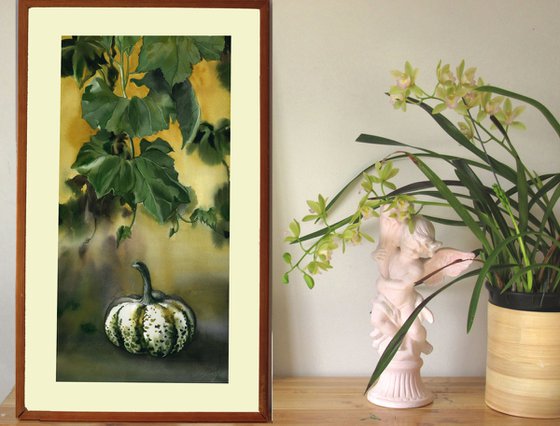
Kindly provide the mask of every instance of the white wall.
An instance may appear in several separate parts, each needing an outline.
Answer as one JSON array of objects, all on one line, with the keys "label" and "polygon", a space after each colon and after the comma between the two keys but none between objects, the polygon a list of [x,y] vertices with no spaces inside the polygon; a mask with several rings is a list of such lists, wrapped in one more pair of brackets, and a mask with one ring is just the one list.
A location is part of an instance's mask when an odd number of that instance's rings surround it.
[{"label": "white wall", "polygon": [[0,68],[0,208],[0,381],[0,400],[4,399],[14,385],[15,377],[15,221],[16,149],[16,34],[16,8],[14,0],[1,0],[0,5],[0,54],[2,61]]},{"label": "white wall", "polygon": [[[276,375],[370,375],[378,358],[371,345],[369,315],[371,301],[375,294],[376,268],[370,257],[373,245],[354,246],[346,255],[334,257],[334,269],[316,279],[316,287],[311,291],[294,275],[289,285],[280,284],[284,268],[281,256],[288,246],[283,242],[290,219],[308,214],[305,200],[315,198],[318,193],[332,196],[359,169],[393,151],[354,143],[355,138],[363,131],[438,150],[454,149],[455,145],[423,112],[410,108],[406,114],[393,109],[384,93],[394,81],[389,70],[402,69],[406,59],[420,69],[419,82],[429,89],[434,86],[436,65],[440,59],[455,66],[464,58],[468,65],[476,66],[486,81],[536,97],[559,114],[560,41],[558,26],[560,3],[553,1],[421,1],[327,0],[317,1],[281,0],[273,2],[273,259],[273,291],[274,365]],[[459,284],[430,304],[436,320],[428,329],[428,338],[434,346],[433,354],[425,358],[424,375],[483,375],[485,371],[485,301],[481,300],[474,330],[466,336],[466,319],[472,281]],[[531,166],[543,171],[559,170],[560,142],[536,112],[528,111],[524,114],[529,131],[515,134],[515,142],[530,159]],[[476,243],[468,234],[438,227],[438,238],[446,244],[465,249],[476,248]],[[409,164],[402,163],[401,173],[404,183],[415,179]],[[341,208],[341,218],[349,209]]]},{"label": "white wall", "polygon": [[[352,142],[363,131],[437,149],[453,149],[454,145],[425,115],[413,110],[405,114],[393,110],[383,92],[393,83],[388,71],[401,68],[407,59],[421,69],[420,79],[428,88],[434,80],[433,71],[439,59],[456,65],[463,58],[490,82],[537,97],[559,115],[560,40],[557,27],[560,4],[553,0],[536,2],[483,0],[457,3],[446,1],[302,0],[273,0],[273,206],[272,270],[273,288],[274,366],[276,375],[369,375],[377,359],[368,336],[370,303],[375,294],[374,285],[376,270],[369,254],[374,247],[365,245],[351,248],[345,256],[334,258],[335,270],[318,277],[315,289],[309,291],[304,283],[294,277],[289,285],[280,284],[284,268],[280,255],[287,249],[283,241],[289,220],[306,214],[305,200],[315,197],[317,193],[332,194],[359,169],[390,152]],[[0,146],[0,251],[0,400],[8,393],[14,382],[14,367],[15,135],[15,0],[1,0],[0,5],[0,42],[3,65],[0,69],[0,127],[3,131]],[[485,359],[485,308],[482,300],[473,332],[467,337],[465,330],[467,306],[472,282],[465,282],[434,301],[431,307],[437,322],[427,329],[435,350],[425,361],[424,375],[483,375]],[[537,114],[527,111],[524,118],[530,130],[517,138],[523,153],[530,156],[530,165],[544,171],[557,170],[560,147]],[[476,248],[475,241],[465,232],[438,228],[438,237],[447,244],[466,249]],[[403,181],[413,179],[415,175],[405,165],[401,173]]]}]

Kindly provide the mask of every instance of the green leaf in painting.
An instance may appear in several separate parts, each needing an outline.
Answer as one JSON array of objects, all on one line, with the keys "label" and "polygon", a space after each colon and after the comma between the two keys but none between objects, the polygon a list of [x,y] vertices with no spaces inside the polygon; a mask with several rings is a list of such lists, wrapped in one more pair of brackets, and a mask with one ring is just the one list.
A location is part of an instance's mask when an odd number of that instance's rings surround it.
[{"label": "green leaf in painting", "polygon": [[113,148],[117,143],[117,138],[114,134],[102,130],[92,137],[90,142],[83,144],[72,167],[87,178],[95,190],[97,197],[102,197],[110,193],[119,196],[124,197],[131,192],[134,186],[135,172],[134,174],[132,162],[121,155],[115,155]]},{"label": "green leaf in painting", "polygon": [[217,66],[217,71],[219,80],[223,87],[229,91],[231,90],[231,65],[230,61],[221,61]]},{"label": "green leaf in painting", "polygon": [[99,131],[90,141],[82,146],[72,167],[87,178],[95,190],[98,197],[111,193],[122,198],[126,202],[132,205],[142,204],[147,212],[153,216],[158,222],[163,223],[171,219],[176,218],[179,208],[189,203],[191,199],[190,190],[179,182],[177,172],[174,167],[174,160],[168,155],[172,150],[171,146],[165,141],[159,138],[153,142],[142,140],[140,144],[141,154],[131,159],[122,155],[114,155],[113,148],[117,137],[108,131]]},{"label": "green leaf in painting", "polygon": [[142,140],[140,145],[141,149],[141,155],[132,160],[134,164],[135,182],[133,190],[136,204],[142,203],[144,207],[158,222],[163,223],[177,216],[179,207],[190,202],[189,189],[181,184],[178,179],[178,174],[174,167],[174,160],[167,154],[173,150],[168,143],[159,138],[153,142]]},{"label": "green leaf in painting", "polygon": [[131,238],[132,234],[132,228],[129,226],[120,226],[117,231],[116,236],[116,243],[118,248],[120,244],[123,240]]},{"label": "green leaf in painting", "polygon": [[218,235],[225,239],[229,239],[229,206],[230,196],[229,183],[226,183],[215,192],[214,199],[214,206],[206,210],[201,208],[198,208],[194,210],[190,217],[190,221],[195,224],[198,223],[203,223],[214,231]]},{"label": "green leaf in painting", "polygon": [[209,208],[211,209],[205,210],[200,208],[196,208],[193,212],[190,217],[191,222],[195,224],[201,222],[199,223],[203,223],[212,229],[216,230],[217,222],[216,212],[214,208]]},{"label": "green leaf in painting", "polygon": [[175,119],[175,112],[172,103],[172,94],[171,87],[164,78],[160,70],[156,70],[147,73],[140,79],[131,79],[131,82],[138,86],[146,86],[149,90],[148,96],[167,111],[168,109],[172,119]]},{"label": "green leaf in painting", "polygon": [[175,102],[177,118],[181,132],[183,141],[182,147],[184,148],[187,143],[191,142],[195,135],[200,122],[200,107],[195,93],[188,79],[173,86],[172,92],[172,96]]},{"label": "green leaf in painting", "polygon": [[198,63],[203,59],[210,60],[218,60],[224,48],[224,36],[144,36],[142,48],[140,52],[139,61],[137,71],[142,72],[151,71],[160,68],[167,82],[172,86],[183,81],[191,75],[193,66]]},{"label": "green leaf in painting", "polygon": [[134,80],[138,84],[142,83],[151,89],[145,98],[133,97],[129,99],[120,97],[114,94],[111,89],[104,80],[97,78],[87,87],[82,98],[82,115],[91,127],[107,130],[116,134],[126,133],[131,137],[142,137],[152,135],[169,127],[169,122],[175,113],[173,101],[168,93],[159,86],[155,86],[153,74],[149,74],[141,80]]},{"label": "green leaf in painting", "polygon": [[230,214],[230,187],[229,183],[227,183],[217,190],[214,197],[214,204],[216,208],[219,215],[227,222],[229,222]]},{"label": "green leaf in painting", "polygon": [[231,87],[231,36],[226,36],[224,49],[219,62],[216,69],[218,74],[218,78],[223,87],[229,91],[230,91]]},{"label": "green leaf in painting", "polygon": [[227,119],[221,121],[216,127],[206,122],[201,123],[194,138],[187,148],[187,152],[190,154],[197,150],[202,161],[209,165],[214,165],[221,164],[230,152],[230,123]]},{"label": "green leaf in painting", "polygon": [[86,81],[95,75],[95,74],[107,61],[104,55],[106,43],[110,43],[111,37],[99,36],[76,36],[69,39],[62,40],[61,64],[61,73],[62,77],[71,76],[77,81],[80,89]]},{"label": "green leaf in painting", "polygon": [[91,238],[95,231],[97,224],[102,220],[111,220],[114,214],[121,210],[122,206],[117,198],[111,194],[98,198],[92,186],[88,181],[86,177],[78,174],[65,182],[67,186],[72,192],[72,194],[65,203],[59,205],[59,226],[66,232],[74,238]]},{"label": "green leaf in painting", "polygon": [[221,54],[224,49],[225,43],[225,38],[222,36],[192,36],[190,37],[198,49],[202,58],[206,60],[219,60]]},{"label": "green leaf in painting", "polygon": [[141,37],[139,36],[115,36],[116,42],[119,47],[121,51],[129,55],[130,55],[131,52],[133,48]]}]

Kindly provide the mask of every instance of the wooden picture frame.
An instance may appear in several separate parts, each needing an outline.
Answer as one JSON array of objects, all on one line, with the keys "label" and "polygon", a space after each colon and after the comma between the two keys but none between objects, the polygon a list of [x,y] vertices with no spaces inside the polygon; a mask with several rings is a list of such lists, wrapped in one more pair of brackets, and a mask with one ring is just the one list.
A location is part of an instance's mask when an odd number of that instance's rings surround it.
[{"label": "wooden picture frame", "polygon": [[[267,422],[271,420],[270,299],[269,282],[269,84],[270,0],[18,0],[18,125],[16,315],[16,415],[23,420],[98,421]],[[139,293],[140,276],[130,267],[132,260],[144,279],[144,298],[106,303],[116,295]],[[152,276],[169,297],[146,286],[145,259],[150,259]],[[149,311],[163,328],[162,341],[149,326]],[[187,174],[186,157],[202,170],[207,166],[211,172]]]}]

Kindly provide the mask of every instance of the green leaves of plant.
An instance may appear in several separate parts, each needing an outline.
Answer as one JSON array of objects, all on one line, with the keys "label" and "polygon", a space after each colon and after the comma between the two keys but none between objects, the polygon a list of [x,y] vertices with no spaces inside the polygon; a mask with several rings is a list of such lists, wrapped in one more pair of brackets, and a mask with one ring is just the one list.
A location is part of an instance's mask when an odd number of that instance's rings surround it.
[{"label": "green leaves of plant", "polygon": [[172,96],[175,101],[177,119],[181,132],[183,141],[182,148],[184,148],[186,144],[192,140],[200,124],[200,107],[195,93],[189,80],[186,80],[173,86],[172,92]]},{"label": "green leaves of plant", "polygon": [[[132,162],[121,156],[114,154],[114,148],[118,143],[117,137],[110,133],[105,131],[101,131],[91,138],[90,142],[84,144],[78,154],[75,162],[71,167],[87,178],[95,190],[97,197],[102,197],[110,193],[115,195],[124,197],[132,191],[134,186],[134,172]],[[132,200],[129,196],[127,200]]]},{"label": "green leaves of plant", "polygon": [[[214,126],[206,123],[198,134],[201,111],[195,92],[188,78],[191,74],[194,66],[202,60],[221,60],[222,67],[218,70],[220,80],[224,85],[229,79],[229,38],[221,36],[107,36],[98,37],[80,36],[62,40],[62,76],[73,76],[81,87],[90,80],[82,96],[82,117],[94,129],[100,129],[80,150],[73,166],[87,182],[89,191],[97,197],[106,195],[128,205],[136,212],[136,205],[141,204],[160,224],[171,220],[174,224],[170,236],[178,230],[179,208],[191,202],[192,191],[180,183],[170,154],[171,146],[160,138],[153,142],[140,141],[140,155],[135,151],[132,139],[151,136],[169,128],[171,122],[178,121],[184,146],[191,146],[187,154],[197,151],[206,163],[212,165],[223,164],[228,172],[228,182],[214,194],[214,206],[207,210],[198,209],[192,222],[202,222],[226,239],[229,237],[229,166],[226,159],[230,151],[229,120]],[[149,90],[145,97],[127,97],[126,86],[132,83]],[[121,226],[117,231],[117,245],[131,236],[133,221],[129,226]],[[136,69],[130,58],[136,46],[141,46]],[[130,74],[137,74],[144,73],[142,77],[129,79]],[[116,81],[122,83],[119,91],[114,92]]]},{"label": "green leaves of plant", "polygon": [[[83,117],[91,127],[104,129],[117,134],[125,132],[132,137],[142,137],[152,135],[169,127],[169,121],[174,112],[174,105],[170,95],[158,90],[153,86],[145,98],[134,97],[130,99],[120,97],[114,94],[104,80],[97,78],[86,89],[82,99],[82,111]],[[147,85],[152,82],[150,77],[135,81],[143,82]]]},{"label": "green leaves of plant", "polygon": [[142,37],[138,36],[115,36],[115,41],[118,46],[121,53],[125,53],[129,56],[133,48],[140,39]]},{"label": "green leaves of plant", "polygon": [[220,187],[216,192],[214,196],[214,207],[207,209],[198,208],[194,210],[190,217],[190,221],[194,224],[199,223],[203,223],[214,231],[218,235],[223,238],[228,239],[229,235],[230,200],[230,191],[229,182]]},{"label": "green leaves of plant", "polygon": [[178,175],[174,168],[174,160],[166,154],[172,151],[171,145],[161,139],[152,142],[140,141],[141,155],[132,160],[134,164],[135,177],[134,194],[136,203],[142,203],[148,212],[161,223],[165,222],[175,216],[179,207],[190,202],[189,190],[178,181]]},{"label": "green leaves of plant", "polygon": [[87,87],[82,98],[82,111],[83,117],[92,127],[104,129],[117,134],[125,132],[132,137],[143,137],[152,135],[169,127],[170,120],[178,119],[184,144],[192,138],[198,126],[200,114],[200,108],[194,92],[188,80],[174,86],[172,91],[160,70],[148,72],[142,79],[131,79],[137,86],[146,86],[150,90],[147,96],[143,98],[135,97],[129,99],[116,96],[104,80],[97,78]]},{"label": "green leaves of plant", "polygon": [[[190,202],[189,190],[179,182],[173,159],[168,155],[172,150],[171,146],[160,138],[151,143],[143,139],[140,144],[141,152],[139,156],[131,159],[112,153],[116,138],[112,133],[101,131],[93,136],[90,142],[84,144],[78,154],[76,162],[71,166],[87,178],[95,190],[98,197],[111,193],[121,198],[132,205],[141,204],[158,222],[163,223],[175,217],[180,207]],[[126,230],[122,229],[122,236],[126,238]]]},{"label": "green leaves of plant", "polygon": [[194,224],[199,222],[203,223],[212,229],[216,230],[217,221],[217,217],[215,209],[211,208],[207,210],[199,208],[194,210],[190,217],[191,222]]},{"label": "green leaves of plant", "polygon": [[107,44],[110,48],[112,36],[76,36],[62,41],[61,70],[61,77],[72,76],[77,80],[80,89],[86,81],[94,75],[101,66],[107,63],[104,53],[107,49]]},{"label": "green leaves of plant", "polygon": [[132,237],[132,230],[131,226],[124,226],[124,225],[119,227],[117,231],[116,236],[117,248],[123,240],[128,239]]},{"label": "green leaves of plant", "polygon": [[143,41],[143,46],[140,54],[138,67],[137,71],[144,72],[160,68],[164,77],[171,86],[182,82],[192,74],[192,67],[202,59],[211,60],[218,60],[224,48],[224,38],[212,36],[144,36]]},{"label": "green leaves of plant", "polygon": [[216,127],[206,122],[201,123],[198,129],[197,133],[192,142],[187,148],[187,153],[192,153],[197,150],[202,161],[209,165],[216,165],[222,163],[226,156],[230,155],[230,124],[229,120],[222,120]]}]

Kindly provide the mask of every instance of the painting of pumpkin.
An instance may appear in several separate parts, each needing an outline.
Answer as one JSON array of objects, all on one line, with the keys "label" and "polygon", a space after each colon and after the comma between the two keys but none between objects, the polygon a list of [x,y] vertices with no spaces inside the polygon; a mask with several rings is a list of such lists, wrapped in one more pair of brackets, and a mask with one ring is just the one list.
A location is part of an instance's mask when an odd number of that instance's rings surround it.
[{"label": "painting of pumpkin", "polygon": [[105,332],[110,341],[116,346],[122,347],[129,352],[135,354],[147,353],[153,356],[164,357],[179,352],[193,339],[196,327],[196,318],[192,309],[180,298],[166,295],[161,292],[152,289],[151,278],[148,268],[144,263],[137,261],[131,266],[139,271],[143,281],[143,295],[132,295],[115,300],[108,310],[105,321]]},{"label": "painting of pumpkin", "polygon": [[231,36],[223,35],[66,35],[60,39],[60,117],[58,227],[57,335],[56,381],[63,382],[227,383],[229,379],[230,155],[231,94],[230,89]]}]

